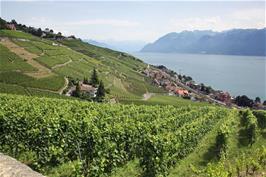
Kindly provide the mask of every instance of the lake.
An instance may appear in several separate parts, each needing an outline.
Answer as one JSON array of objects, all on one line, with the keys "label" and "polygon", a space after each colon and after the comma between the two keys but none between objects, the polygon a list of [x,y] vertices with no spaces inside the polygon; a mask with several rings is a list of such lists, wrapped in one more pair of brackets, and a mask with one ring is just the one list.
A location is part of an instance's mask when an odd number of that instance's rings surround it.
[{"label": "lake", "polygon": [[179,73],[190,76],[198,83],[204,83],[205,85],[209,85],[216,89],[227,91],[234,96],[242,95],[246,95],[253,99],[258,95],[262,100],[266,100],[266,75],[265,71],[266,65],[266,58],[258,56],[242,56],[220,55],[194,54],[177,54],[169,53],[171,54],[159,53],[133,53],[134,56],[141,59],[147,63],[155,65],[163,65]]}]

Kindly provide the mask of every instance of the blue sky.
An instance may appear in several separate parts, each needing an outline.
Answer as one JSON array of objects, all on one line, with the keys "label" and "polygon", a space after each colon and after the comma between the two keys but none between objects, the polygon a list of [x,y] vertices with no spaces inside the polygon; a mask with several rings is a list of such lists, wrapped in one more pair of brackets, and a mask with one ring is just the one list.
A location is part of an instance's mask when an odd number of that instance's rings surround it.
[{"label": "blue sky", "polygon": [[16,19],[16,21],[24,24],[43,28],[47,27],[62,32],[67,35],[73,34],[84,39],[94,39],[102,41],[107,40],[118,40],[116,41],[133,40],[151,42],[163,35],[170,32],[177,32],[185,30],[204,30],[209,29],[217,31],[221,31],[236,28],[261,28],[265,27],[265,2],[261,1],[254,2],[242,1],[224,1],[220,2],[208,1],[188,1],[168,2],[134,1],[128,2],[114,1],[100,1],[96,2],[90,1],[84,1],[80,2],[76,1],[22,1],[1,1],[1,17],[7,20]]}]

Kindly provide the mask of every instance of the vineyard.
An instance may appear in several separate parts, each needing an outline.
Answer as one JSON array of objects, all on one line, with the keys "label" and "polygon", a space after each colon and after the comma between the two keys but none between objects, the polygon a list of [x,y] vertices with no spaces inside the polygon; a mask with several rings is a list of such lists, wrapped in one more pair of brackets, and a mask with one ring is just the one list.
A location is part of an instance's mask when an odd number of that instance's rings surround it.
[{"label": "vineyard", "polygon": [[[58,92],[64,87],[65,81],[65,77],[82,80],[89,77],[94,67],[99,72],[99,77],[110,90],[110,97],[114,97],[118,100],[122,100],[126,99],[133,100],[141,100],[143,94],[147,92],[160,93],[164,93],[163,90],[151,84],[151,80],[147,78],[141,72],[148,65],[140,60],[128,54],[112,50],[91,45],[78,39],[56,41],[37,37],[30,34],[19,31],[4,30],[0,30],[0,56],[1,60],[0,71],[0,93],[7,93],[29,95],[35,95],[27,92],[28,89],[37,89],[45,94],[49,91],[52,93]],[[7,87],[12,89],[6,89]]]},{"label": "vineyard", "polygon": [[[72,169],[70,176],[120,176],[115,174],[116,169],[122,169],[132,162],[138,161],[136,168],[139,172],[138,176],[152,177],[174,175],[176,169],[189,158],[193,159],[193,155],[202,145],[207,146],[213,141],[215,152],[215,158],[221,163],[227,158],[232,150],[231,141],[239,128],[242,133],[243,145],[248,149],[258,146],[258,139],[262,138],[262,145],[265,140],[261,137],[265,134],[266,116],[264,111],[253,113],[249,110],[240,112],[223,108],[207,106],[203,107],[193,107],[187,106],[178,108],[171,106],[142,106],[114,104],[101,104],[71,100],[5,95],[0,95],[0,151],[18,159],[27,164],[34,169],[50,176],[51,169],[70,163]],[[222,164],[210,163],[206,169],[198,169],[193,163],[182,169],[192,169],[194,175],[213,174],[213,169],[223,170],[220,174],[229,174]],[[255,171],[263,170],[266,165],[265,147],[258,153],[260,161],[254,161],[259,167]],[[241,174],[241,170],[237,173]]]}]

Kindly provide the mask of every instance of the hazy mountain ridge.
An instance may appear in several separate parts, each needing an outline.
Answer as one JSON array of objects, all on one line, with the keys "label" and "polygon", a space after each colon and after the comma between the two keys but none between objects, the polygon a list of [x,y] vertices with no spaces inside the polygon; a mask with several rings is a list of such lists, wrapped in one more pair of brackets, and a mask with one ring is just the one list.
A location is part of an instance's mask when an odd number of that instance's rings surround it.
[{"label": "hazy mountain ridge", "polygon": [[207,31],[198,31],[200,30],[192,31],[185,31],[178,33],[173,32],[169,33],[155,41],[156,42],[146,45],[140,52],[150,52],[173,53],[198,53],[217,54],[240,55],[252,55],[265,56],[266,54],[265,46],[266,36],[266,28],[263,29],[235,29],[221,32]]},{"label": "hazy mountain ridge", "polygon": [[97,40],[88,39],[87,39],[83,40],[83,41],[96,46],[106,48],[113,49],[115,48],[105,43],[96,41]]},{"label": "hazy mountain ridge", "polygon": [[136,52],[141,50],[147,43],[146,43],[143,41],[133,41],[135,40],[129,41],[131,40],[119,41],[111,40],[101,41],[90,39],[84,39],[83,41],[96,46],[105,48],[109,48],[109,49],[121,51],[126,52]]}]

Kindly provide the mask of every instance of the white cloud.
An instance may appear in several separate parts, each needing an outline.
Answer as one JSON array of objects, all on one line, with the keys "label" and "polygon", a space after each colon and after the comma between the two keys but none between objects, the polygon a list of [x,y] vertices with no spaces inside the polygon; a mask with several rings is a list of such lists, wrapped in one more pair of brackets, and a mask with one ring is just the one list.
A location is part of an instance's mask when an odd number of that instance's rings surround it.
[{"label": "white cloud", "polygon": [[266,27],[265,12],[265,10],[261,9],[245,9],[243,10],[239,10],[227,15],[223,16],[224,17],[217,16],[202,18],[204,17],[198,18],[200,17],[191,18],[179,19],[181,20],[174,19],[170,20],[170,22],[169,26],[170,26],[172,30],[176,31],[189,30],[207,30],[211,29],[217,31],[221,31],[230,29],[235,28],[262,28]]},{"label": "white cloud", "polygon": [[236,11],[232,14],[232,17],[236,19],[243,20],[265,20],[265,8],[264,10],[262,9],[258,9],[252,8],[254,9],[247,9]]},{"label": "white cloud", "polygon": [[125,20],[113,19],[91,19],[87,20],[83,20],[74,22],[67,22],[63,24],[66,25],[77,25],[81,26],[88,25],[107,25],[117,27],[135,27],[140,25],[139,22]]},{"label": "white cloud", "polygon": [[220,30],[220,24],[222,24],[222,21],[220,17],[218,16],[214,17],[206,18],[197,18],[199,17],[193,18],[189,18],[177,20],[172,19],[171,21],[170,19],[170,25],[171,27],[177,29],[174,31],[191,30],[196,30],[194,29],[202,30],[206,30],[211,29]]}]

